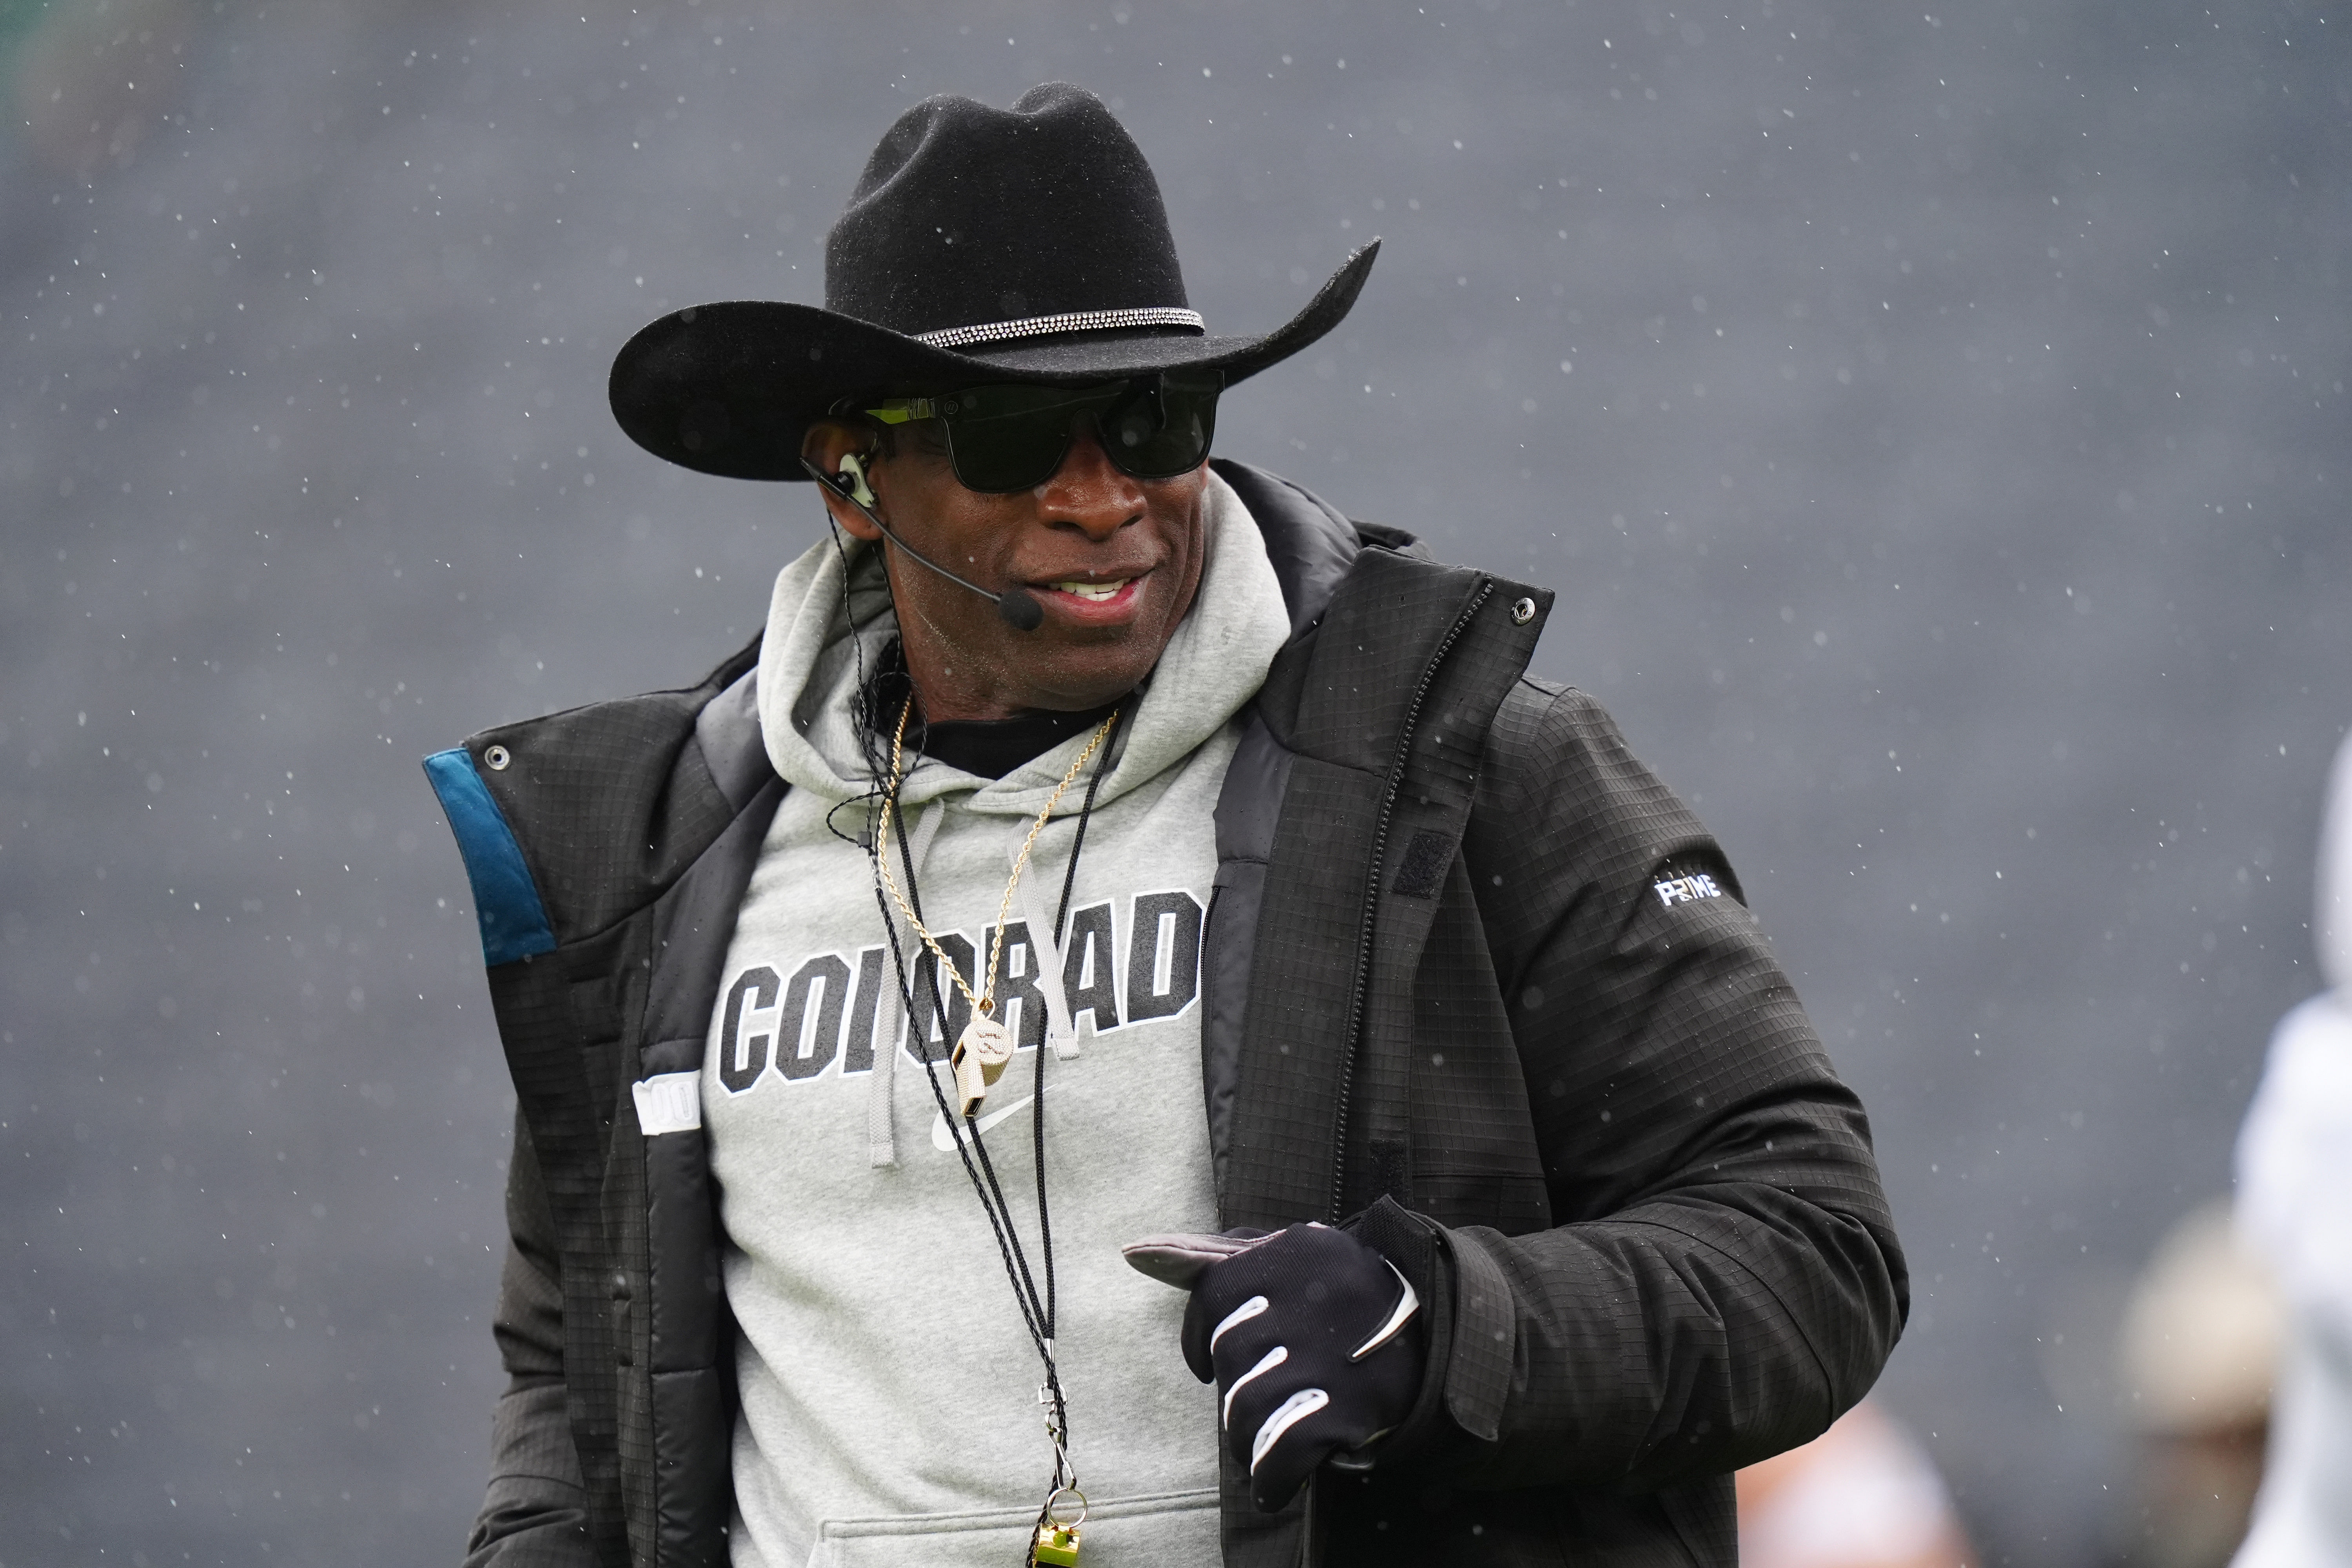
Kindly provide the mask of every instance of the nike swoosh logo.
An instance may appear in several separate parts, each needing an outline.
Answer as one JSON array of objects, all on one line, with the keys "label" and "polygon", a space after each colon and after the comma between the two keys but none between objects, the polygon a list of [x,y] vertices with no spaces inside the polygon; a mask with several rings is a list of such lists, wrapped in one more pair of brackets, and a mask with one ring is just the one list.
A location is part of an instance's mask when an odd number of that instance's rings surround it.
[{"label": "nike swoosh logo", "polygon": [[[1030,1107],[1034,1095],[1024,1097],[978,1119],[976,1127],[983,1133],[1013,1114]],[[936,1150],[943,1153],[954,1152],[956,1142],[943,1114],[935,1111],[930,1139]],[[1050,1092],[1060,1085],[1048,1085],[1046,1092]]]}]

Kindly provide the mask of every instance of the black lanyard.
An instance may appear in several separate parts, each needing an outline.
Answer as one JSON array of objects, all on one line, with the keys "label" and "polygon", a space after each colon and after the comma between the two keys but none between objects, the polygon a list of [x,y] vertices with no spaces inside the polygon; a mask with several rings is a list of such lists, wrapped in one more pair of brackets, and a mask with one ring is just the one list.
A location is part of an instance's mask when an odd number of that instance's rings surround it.
[{"label": "black lanyard", "polygon": [[[1008,1279],[1045,1375],[1038,1394],[1055,1454],[1053,1491],[1076,1485],[1068,1458],[1066,1405],[1054,1351],[1057,1307],[1046,1181],[1043,1113],[1047,1048],[1042,1041],[1035,1052],[1035,1083],[1033,1094],[1033,1140],[1044,1291],[1039,1291],[976,1117],[959,1118],[950,1112],[938,1072],[928,1059],[921,1064],[940,1114],[992,1227]],[[1053,947],[1057,952],[1064,938],[1077,866],[1090,816],[1125,715],[1123,710],[1113,723],[1087,785],[1055,918]],[[929,1021],[919,1018],[895,921],[877,877],[875,894],[888,939],[909,1031],[928,1034]],[[907,900],[919,920],[921,911],[908,832],[897,835]],[[951,1045],[955,1035],[946,1010],[944,977],[935,977],[930,998],[943,1041]],[[1042,968],[1037,943],[1031,942],[1031,962]],[[894,791],[889,803],[894,815],[905,816]],[[870,838],[866,847],[870,857],[878,851]]]}]

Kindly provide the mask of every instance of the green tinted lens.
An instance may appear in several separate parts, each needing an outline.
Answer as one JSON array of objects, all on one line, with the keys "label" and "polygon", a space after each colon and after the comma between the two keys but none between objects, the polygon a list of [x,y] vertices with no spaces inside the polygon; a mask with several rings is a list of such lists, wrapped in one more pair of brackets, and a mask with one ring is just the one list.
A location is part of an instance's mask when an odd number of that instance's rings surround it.
[{"label": "green tinted lens", "polygon": [[1051,479],[1068,451],[1075,422],[1083,414],[1095,417],[1107,453],[1115,466],[1135,478],[1161,479],[1189,471],[1204,459],[1213,436],[1215,403],[1223,378],[1213,375],[1185,377],[1163,376],[1074,390],[1019,384],[970,388],[935,399],[932,406],[946,426],[953,467],[960,483],[974,490],[1001,493],[1031,488]]}]

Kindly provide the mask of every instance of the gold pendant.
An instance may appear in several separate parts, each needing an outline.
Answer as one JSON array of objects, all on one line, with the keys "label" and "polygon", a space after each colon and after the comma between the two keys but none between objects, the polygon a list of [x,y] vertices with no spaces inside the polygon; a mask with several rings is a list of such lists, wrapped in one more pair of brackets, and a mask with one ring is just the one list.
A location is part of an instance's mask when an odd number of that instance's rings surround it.
[{"label": "gold pendant", "polygon": [[960,1104],[960,1114],[970,1117],[984,1099],[987,1089],[1000,1078],[1014,1054],[1014,1044],[1004,1026],[988,1015],[975,1015],[960,1037],[950,1058]]}]

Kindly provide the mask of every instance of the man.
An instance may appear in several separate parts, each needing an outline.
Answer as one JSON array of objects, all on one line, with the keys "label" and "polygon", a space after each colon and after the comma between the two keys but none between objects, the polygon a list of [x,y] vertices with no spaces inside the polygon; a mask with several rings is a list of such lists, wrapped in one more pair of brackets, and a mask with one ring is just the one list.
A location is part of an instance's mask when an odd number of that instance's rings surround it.
[{"label": "man", "polygon": [[955,97],[919,104],[887,132],[827,244],[827,309],[748,302],[681,310],[640,332],[614,365],[614,408],[640,445],[706,473],[819,483],[834,530],[779,576],[764,637],[695,686],[489,731],[426,763],[467,857],[519,1108],[498,1334],[509,1373],[471,1563],[1577,1563],[1733,1561],[1731,1469],[1816,1436],[1869,1387],[1901,1326],[1906,1284],[1857,1102],[1836,1080],[1714,843],[1580,693],[1525,678],[1549,595],[1432,558],[1406,533],[1353,521],[1271,473],[1208,458],[1218,391],[1306,347],[1346,314],[1373,259],[1360,252],[1286,327],[1260,339],[1206,336],[1188,304],[1155,182],[1128,135],[1089,94],[1049,85],[1003,112]]}]

